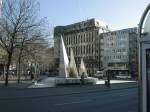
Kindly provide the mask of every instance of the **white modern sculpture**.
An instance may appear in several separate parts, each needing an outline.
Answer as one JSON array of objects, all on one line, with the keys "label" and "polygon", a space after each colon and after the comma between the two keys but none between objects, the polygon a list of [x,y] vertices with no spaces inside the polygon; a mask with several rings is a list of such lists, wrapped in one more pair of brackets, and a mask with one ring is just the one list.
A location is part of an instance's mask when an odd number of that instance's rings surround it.
[{"label": "white modern sculpture", "polygon": [[3,0],[0,0],[0,19],[2,16],[2,10]]},{"label": "white modern sculpture", "polygon": [[84,74],[87,78],[88,77],[86,68],[84,64],[83,58],[81,58],[81,62],[79,70],[80,77],[84,72]]},{"label": "white modern sculpture", "polygon": [[59,64],[59,77],[64,78],[65,78],[69,77],[68,72],[69,62],[66,50],[62,36],[61,37],[60,47],[60,51]]},{"label": "white modern sculpture", "polygon": [[78,78],[78,73],[75,60],[74,57],[73,49],[71,47],[71,52],[70,63],[69,67],[70,69],[68,70],[72,70],[73,74],[74,72],[74,77],[77,78]]}]

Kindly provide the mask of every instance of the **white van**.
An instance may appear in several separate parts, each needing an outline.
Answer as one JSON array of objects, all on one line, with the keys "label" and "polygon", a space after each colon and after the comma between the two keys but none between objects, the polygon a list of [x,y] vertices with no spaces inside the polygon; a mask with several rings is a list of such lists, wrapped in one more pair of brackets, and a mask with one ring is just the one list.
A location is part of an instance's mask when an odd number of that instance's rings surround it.
[{"label": "white van", "polygon": [[99,78],[103,78],[104,76],[104,71],[97,71],[95,75],[94,73],[94,77]]},{"label": "white van", "polygon": [[131,76],[127,74],[123,74],[119,73],[120,74],[115,77],[118,79],[130,79],[131,77]]}]

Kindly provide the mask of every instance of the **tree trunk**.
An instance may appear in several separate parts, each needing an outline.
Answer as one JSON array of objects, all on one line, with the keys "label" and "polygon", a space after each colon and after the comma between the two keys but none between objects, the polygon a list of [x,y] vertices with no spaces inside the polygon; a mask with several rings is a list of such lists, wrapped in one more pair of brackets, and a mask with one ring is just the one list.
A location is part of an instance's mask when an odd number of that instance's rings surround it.
[{"label": "tree trunk", "polygon": [[11,52],[9,53],[8,54],[8,59],[7,63],[6,72],[5,85],[6,87],[8,85],[8,81],[9,69],[11,62],[12,56],[12,52]]},{"label": "tree trunk", "polygon": [[18,85],[20,82],[20,68],[21,68],[20,64],[20,60],[19,58],[18,67],[18,73],[17,71],[18,75],[17,73],[18,79]]},{"label": "tree trunk", "polygon": [[23,40],[21,44],[20,52],[19,52],[18,65],[18,75],[17,73],[18,79],[18,85],[20,83],[20,79],[21,75],[20,77],[21,64],[21,59],[24,45],[25,39],[24,37]]},{"label": "tree trunk", "polygon": [[4,64],[3,76],[3,79],[5,79],[6,73],[6,64]]},{"label": "tree trunk", "polygon": [[21,75],[20,74],[21,66],[21,62],[22,50],[23,50],[22,47],[19,54],[18,63],[18,75],[17,73],[18,79],[18,85],[20,83],[20,79]]}]

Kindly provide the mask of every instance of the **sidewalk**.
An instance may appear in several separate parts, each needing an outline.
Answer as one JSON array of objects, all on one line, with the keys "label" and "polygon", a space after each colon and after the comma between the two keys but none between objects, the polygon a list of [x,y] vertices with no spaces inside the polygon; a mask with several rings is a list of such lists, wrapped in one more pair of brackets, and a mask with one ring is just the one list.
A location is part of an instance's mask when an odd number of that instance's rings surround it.
[{"label": "sidewalk", "polygon": [[[19,84],[18,85],[17,78],[18,77],[13,77],[15,78],[9,79],[8,84],[7,88],[6,86],[5,85],[5,81],[4,80],[6,79],[1,79],[0,77],[0,89],[1,89],[4,88],[2,89],[6,88],[20,89],[28,88],[30,86],[34,84],[30,79],[30,77],[21,77],[21,80]],[[45,76],[41,76],[36,80],[39,81],[43,79],[46,78]]]},{"label": "sidewalk", "polygon": [[[45,77],[43,78],[41,79],[43,80],[40,80],[36,83],[33,84],[28,87],[29,88],[45,88],[50,87],[65,86],[76,85],[80,85],[80,79],[76,80],[72,79],[71,78],[69,82],[69,80],[64,80],[63,78],[63,81],[60,77],[61,80],[55,80],[58,78],[54,77]],[[110,82],[111,84],[122,83],[136,82],[137,81],[129,80],[110,80]],[[95,80],[95,84],[98,85],[105,85],[105,80]],[[59,86],[58,83],[57,82],[59,82]],[[72,83],[69,83],[70,82]]]},{"label": "sidewalk", "polygon": [[0,81],[0,89],[4,88],[2,89],[6,88],[6,89],[10,88],[14,88],[19,89],[26,88],[31,85],[32,85],[32,82],[30,81],[20,81],[19,85],[17,81],[8,81],[8,86],[5,86],[5,81]]}]

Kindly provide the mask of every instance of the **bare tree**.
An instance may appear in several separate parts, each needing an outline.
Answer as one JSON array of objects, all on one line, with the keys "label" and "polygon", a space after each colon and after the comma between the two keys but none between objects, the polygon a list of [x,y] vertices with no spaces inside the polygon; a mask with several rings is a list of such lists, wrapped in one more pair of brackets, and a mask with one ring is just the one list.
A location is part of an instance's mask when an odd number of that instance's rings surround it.
[{"label": "bare tree", "polygon": [[[17,60],[18,58],[17,63],[18,67],[17,72],[18,70],[17,74],[18,78],[18,84],[20,81],[20,67],[21,61],[24,61],[22,60],[26,58],[24,57],[29,57],[31,58],[29,59],[34,58],[41,53],[43,53],[42,51],[47,48],[48,44],[46,41],[46,37],[50,35],[49,34],[47,30],[46,31],[47,27],[44,24],[45,22],[42,24],[41,25],[38,29],[37,27],[32,30],[31,30],[27,33],[26,32],[25,35],[22,35],[22,37],[20,41],[18,42],[19,44],[17,48],[17,55],[18,53]],[[30,34],[31,35],[27,35],[26,34]],[[41,27],[45,26],[44,27],[44,28]]]},{"label": "bare tree", "polygon": [[40,63],[39,64],[41,63],[44,58],[42,57],[46,54],[46,50],[48,46],[48,44],[44,39],[42,40],[38,40],[28,43],[27,42],[22,50],[22,52],[21,59],[24,60],[28,60],[28,62],[36,64]]},{"label": "bare tree", "polygon": [[[34,38],[38,38],[38,36],[34,34],[38,34],[40,30],[41,24],[43,23],[43,19],[38,19],[39,3],[35,0],[3,0],[2,11],[2,16],[0,20],[0,30],[1,34],[0,41],[0,45],[7,53],[8,54],[7,61],[6,76],[5,83],[6,87],[8,85],[8,81],[9,69],[12,59],[13,54],[15,49],[19,47],[18,46],[20,47],[20,55],[21,55],[23,50],[22,50],[24,46],[24,42],[30,41],[34,39]],[[21,60],[20,58],[19,61]],[[26,38],[27,37],[29,38]]]}]

